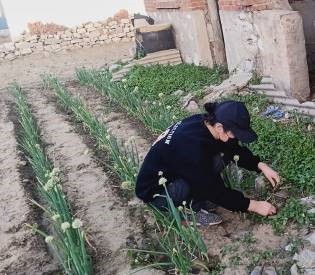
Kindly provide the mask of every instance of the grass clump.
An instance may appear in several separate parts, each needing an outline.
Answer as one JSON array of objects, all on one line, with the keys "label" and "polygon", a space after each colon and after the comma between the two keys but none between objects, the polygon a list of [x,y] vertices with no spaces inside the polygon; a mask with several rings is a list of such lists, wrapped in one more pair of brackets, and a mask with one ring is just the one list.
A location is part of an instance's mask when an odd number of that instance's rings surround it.
[{"label": "grass clump", "polygon": [[284,207],[281,209],[277,215],[271,218],[271,223],[276,233],[282,233],[285,229],[287,227],[288,223],[293,221],[296,224],[300,226],[313,224],[315,221],[315,214],[312,214],[308,212],[307,208],[303,205],[301,203],[298,199],[294,198],[288,200]]},{"label": "grass clump", "polygon": [[85,234],[82,228],[82,222],[71,214],[71,209],[62,190],[61,182],[58,176],[58,169],[54,168],[45,154],[44,149],[41,143],[39,130],[27,103],[26,98],[21,89],[16,83],[8,88],[14,95],[21,128],[21,146],[26,155],[31,165],[37,179],[37,189],[44,204],[42,207],[38,202],[32,201],[34,204],[43,209],[53,229],[51,236],[32,225],[27,225],[43,236],[46,242],[52,247],[64,269],[67,274],[87,275],[92,273],[91,259],[87,253],[85,243]]}]

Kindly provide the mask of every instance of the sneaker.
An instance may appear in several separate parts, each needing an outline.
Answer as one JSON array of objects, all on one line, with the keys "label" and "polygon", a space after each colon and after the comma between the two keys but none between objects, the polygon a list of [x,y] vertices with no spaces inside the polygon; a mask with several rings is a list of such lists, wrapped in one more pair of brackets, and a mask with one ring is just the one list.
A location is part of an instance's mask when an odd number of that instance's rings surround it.
[{"label": "sneaker", "polygon": [[[218,215],[214,213],[203,211],[199,211],[196,213],[195,214],[196,223],[199,227],[200,225],[204,226],[215,225],[222,223],[222,218]],[[192,225],[192,222],[191,223]]]},{"label": "sneaker", "polygon": [[202,203],[201,210],[202,211],[211,212],[215,211],[218,206],[216,204],[209,201],[205,201]]}]

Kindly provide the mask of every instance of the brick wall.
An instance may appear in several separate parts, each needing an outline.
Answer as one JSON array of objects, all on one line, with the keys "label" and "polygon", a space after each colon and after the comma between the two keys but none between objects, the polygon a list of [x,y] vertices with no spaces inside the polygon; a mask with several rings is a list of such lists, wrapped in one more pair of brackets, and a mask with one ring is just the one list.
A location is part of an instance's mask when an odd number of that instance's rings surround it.
[{"label": "brick wall", "polygon": [[240,10],[247,11],[256,11],[272,9],[272,1],[270,0],[219,0],[219,6],[220,10],[231,11],[242,11]]},{"label": "brick wall", "polygon": [[144,0],[145,7],[147,12],[155,12],[161,10],[169,10],[174,9],[182,11],[183,11],[203,10],[207,9],[207,0]]}]

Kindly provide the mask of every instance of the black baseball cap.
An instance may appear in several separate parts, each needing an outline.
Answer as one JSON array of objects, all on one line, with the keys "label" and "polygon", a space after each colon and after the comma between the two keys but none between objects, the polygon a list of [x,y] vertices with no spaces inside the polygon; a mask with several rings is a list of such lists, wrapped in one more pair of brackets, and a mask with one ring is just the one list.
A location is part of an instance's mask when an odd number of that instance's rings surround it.
[{"label": "black baseball cap", "polygon": [[244,143],[249,143],[254,141],[257,139],[257,135],[254,130],[250,126],[250,116],[248,111],[244,103],[238,101],[228,100],[230,101],[225,101],[217,104],[214,112],[216,118],[219,123],[223,124],[224,128],[231,131],[234,134],[235,138]]}]

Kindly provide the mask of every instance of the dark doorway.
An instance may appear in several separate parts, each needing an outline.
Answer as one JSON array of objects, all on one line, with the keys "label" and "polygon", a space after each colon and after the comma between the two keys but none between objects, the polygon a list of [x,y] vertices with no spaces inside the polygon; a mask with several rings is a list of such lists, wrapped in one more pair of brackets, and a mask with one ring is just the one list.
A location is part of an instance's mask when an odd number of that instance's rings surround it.
[{"label": "dark doorway", "polygon": [[310,77],[310,85],[311,93],[310,98],[315,100],[315,0],[294,0],[290,2],[292,9],[296,11],[299,11],[302,17],[303,21],[303,25],[306,44],[307,60],[309,69]]}]

